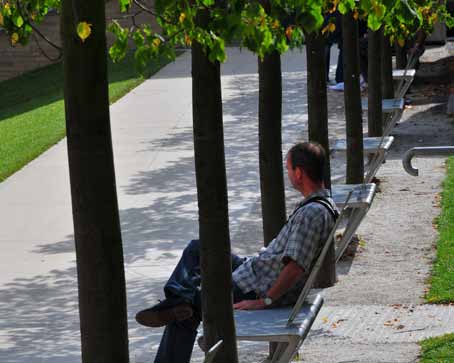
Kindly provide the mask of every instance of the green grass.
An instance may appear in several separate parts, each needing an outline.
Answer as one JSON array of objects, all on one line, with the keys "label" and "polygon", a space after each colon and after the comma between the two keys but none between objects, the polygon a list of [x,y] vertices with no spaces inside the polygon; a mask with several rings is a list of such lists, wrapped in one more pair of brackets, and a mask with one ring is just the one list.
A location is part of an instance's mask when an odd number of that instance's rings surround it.
[{"label": "green grass", "polygon": [[[4,180],[59,141],[65,136],[65,128],[63,90],[63,75],[62,64],[54,64],[6,81],[0,82],[0,182]],[[145,80],[135,71],[133,55],[129,55],[123,62],[116,64],[109,62],[109,94],[110,102],[113,103]],[[145,77],[149,77],[160,69],[167,62],[155,62],[149,66],[145,73]]]},{"label": "green grass", "polygon": [[426,339],[420,343],[422,350],[421,358],[420,363],[450,363],[454,362],[454,334],[448,334],[440,337]]},{"label": "green grass", "polygon": [[447,162],[447,176],[443,183],[443,189],[441,201],[441,214],[437,219],[439,234],[439,239],[437,243],[437,257],[434,265],[430,282],[431,286],[429,291],[426,296],[426,301],[430,303],[447,303],[454,302],[454,158],[450,157]]}]

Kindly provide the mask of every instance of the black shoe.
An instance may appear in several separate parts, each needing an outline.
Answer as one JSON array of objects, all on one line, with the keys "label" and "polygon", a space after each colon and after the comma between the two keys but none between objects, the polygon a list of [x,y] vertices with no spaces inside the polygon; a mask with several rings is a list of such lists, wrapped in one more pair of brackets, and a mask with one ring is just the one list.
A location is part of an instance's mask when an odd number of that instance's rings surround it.
[{"label": "black shoe", "polygon": [[192,307],[189,303],[179,300],[166,299],[152,307],[141,311],[136,314],[136,321],[140,324],[149,327],[159,327],[164,326],[174,321],[180,321],[188,319],[193,316],[193,311]]}]

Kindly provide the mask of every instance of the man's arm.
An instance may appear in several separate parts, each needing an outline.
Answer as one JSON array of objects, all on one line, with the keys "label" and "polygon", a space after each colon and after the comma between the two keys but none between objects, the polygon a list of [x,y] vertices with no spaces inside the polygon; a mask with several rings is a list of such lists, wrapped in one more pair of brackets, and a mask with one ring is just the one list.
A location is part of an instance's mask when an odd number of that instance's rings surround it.
[{"label": "man's arm", "polygon": [[[267,295],[269,297],[274,301],[278,300],[281,296],[285,294],[302,276],[305,270],[300,266],[293,260],[289,259],[289,261],[282,270],[273,286],[268,290]],[[253,310],[262,309],[266,306],[263,297],[262,299],[252,300],[244,300],[234,305],[234,309],[245,310]]]}]

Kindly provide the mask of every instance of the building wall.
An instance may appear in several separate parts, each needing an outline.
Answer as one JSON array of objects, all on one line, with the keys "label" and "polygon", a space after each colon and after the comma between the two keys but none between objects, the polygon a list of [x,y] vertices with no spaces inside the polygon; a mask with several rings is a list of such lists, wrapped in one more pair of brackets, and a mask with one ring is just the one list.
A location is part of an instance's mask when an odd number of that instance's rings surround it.
[{"label": "building wall", "polygon": [[[41,48],[52,59],[58,58],[58,51],[38,36],[32,35],[29,44],[25,46],[18,45],[11,47],[9,39],[4,31],[0,31],[0,81],[3,80],[13,78],[25,72],[33,70],[55,62],[47,58],[40,49]],[[60,18],[57,12],[48,14],[45,19],[37,28],[54,43],[61,45],[59,24]],[[113,0],[106,3],[106,20],[108,25],[112,19],[118,19],[122,25],[132,25],[131,19],[125,18],[125,14],[120,13],[119,8],[118,1]],[[150,14],[142,12],[136,18],[136,24],[151,23],[154,29],[158,29],[156,22]],[[113,37],[108,31],[107,36],[109,45],[112,44]],[[130,10],[131,15],[138,11],[137,7]],[[153,0],[142,1],[150,6]]]}]

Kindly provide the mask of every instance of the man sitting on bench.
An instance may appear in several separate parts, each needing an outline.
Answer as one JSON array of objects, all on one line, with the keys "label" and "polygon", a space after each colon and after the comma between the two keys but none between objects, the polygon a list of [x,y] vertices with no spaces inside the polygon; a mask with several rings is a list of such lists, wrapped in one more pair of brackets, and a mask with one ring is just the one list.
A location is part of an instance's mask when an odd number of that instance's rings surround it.
[{"label": "man sitting on bench", "polygon": [[[324,150],[319,144],[308,142],[295,145],[288,151],[286,165],[289,179],[294,188],[300,192],[305,199],[297,206],[275,239],[257,255],[249,258],[241,258],[232,254],[233,301],[235,309],[262,309],[275,306],[291,304],[295,302],[301,290],[312,264],[330,233],[338,214],[334,203],[324,188],[323,173],[326,155]],[[192,240],[184,250],[181,258],[164,288],[166,299],[151,308],[140,311],[136,316],[137,322],[148,327],[166,326],[154,363],[189,363],[198,328],[202,318],[201,310],[199,248],[199,240]]]}]

